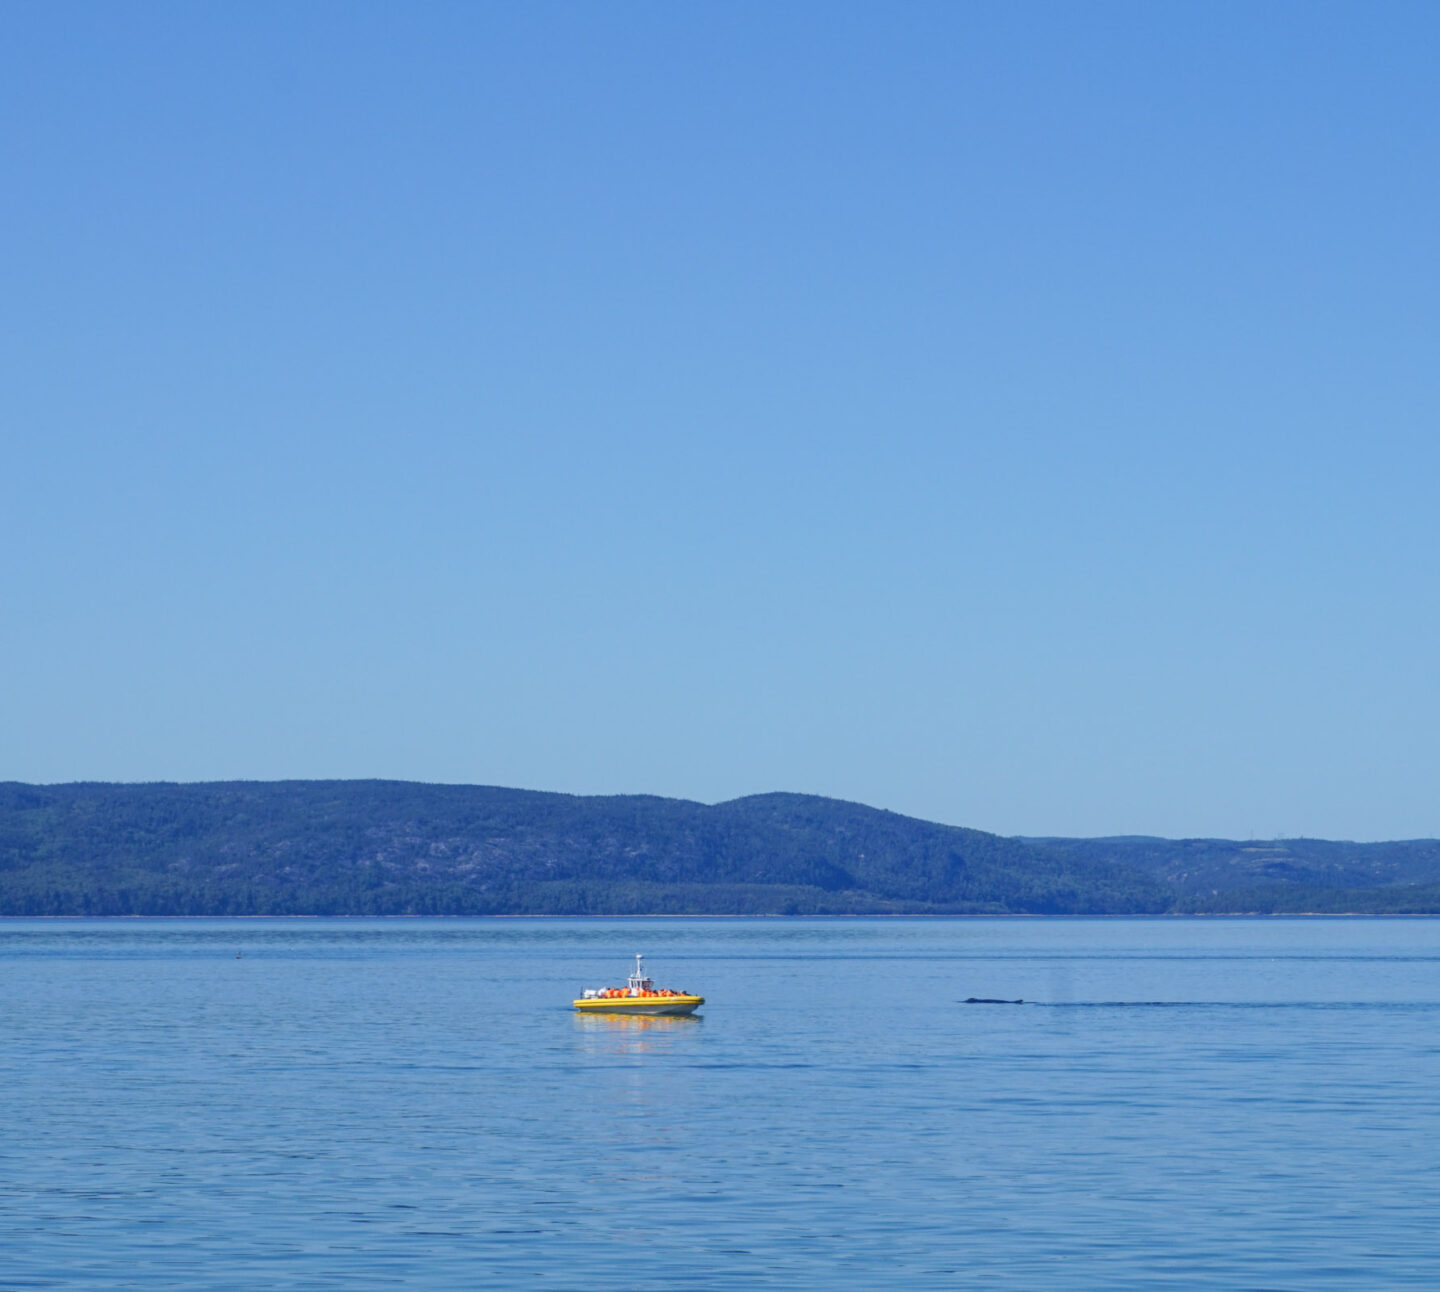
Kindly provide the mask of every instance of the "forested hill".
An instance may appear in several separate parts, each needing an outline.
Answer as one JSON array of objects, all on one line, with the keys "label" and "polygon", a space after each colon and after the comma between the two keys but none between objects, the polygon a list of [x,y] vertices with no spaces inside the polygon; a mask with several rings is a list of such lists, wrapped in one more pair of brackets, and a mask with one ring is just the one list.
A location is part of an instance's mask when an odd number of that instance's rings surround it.
[{"label": "forested hill", "polygon": [[375,781],[277,783],[0,785],[0,914],[413,914],[1009,912],[1059,913],[1160,911],[1171,901],[1165,886],[1140,871],[1109,862],[1066,858],[984,832],[937,825],[845,802],[788,794],[763,795],[712,806],[654,797],[584,797],[496,788]]},{"label": "forested hill", "polygon": [[1104,839],[1010,839],[830,799],[773,793],[714,805],[644,796],[585,797],[497,788],[384,781],[297,781],[193,784],[0,784],[0,915],[806,914],[913,913],[1136,914],[1170,912],[1440,912],[1440,841],[1369,844],[1300,840],[1242,844],[1224,840]]},{"label": "forested hill", "polygon": [[1175,839],[1124,835],[1116,838],[1023,840],[1071,862],[1104,861],[1136,869],[1160,881],[1172,893],[1175,912],[1317,912],[1440,913],[1440,840],[1430,839],[1366,843],[1301,838],[1239,841],[1209,838]]}]

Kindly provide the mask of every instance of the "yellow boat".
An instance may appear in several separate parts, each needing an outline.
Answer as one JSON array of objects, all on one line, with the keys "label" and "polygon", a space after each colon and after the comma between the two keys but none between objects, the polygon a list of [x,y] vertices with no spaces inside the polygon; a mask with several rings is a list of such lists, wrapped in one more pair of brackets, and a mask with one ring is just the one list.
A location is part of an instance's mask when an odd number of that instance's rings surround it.
[{"label": "yellow boat", "polygon": [[586,989],[581,998],[573,1001],[574,1008],[585,1013],[615,1013],[645,1015],[688,1015],[705,1002],[703,997],[655,987],[653,980],[644,974],[642,955],[637,954],[635,971],[631,974],[624,988]]}]

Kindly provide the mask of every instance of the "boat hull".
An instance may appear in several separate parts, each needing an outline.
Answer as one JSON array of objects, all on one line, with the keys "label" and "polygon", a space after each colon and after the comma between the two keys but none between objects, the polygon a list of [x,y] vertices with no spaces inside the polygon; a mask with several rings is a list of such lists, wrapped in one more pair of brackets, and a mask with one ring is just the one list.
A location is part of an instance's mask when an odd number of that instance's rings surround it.
[{"label": "boat hull", "polygon": [[704,998],[696,996],[680,996],[657,998],[634,998],[580,999],[573,1002],[575,1010],[584,1013],[630,1014],[635,1015],[688,1015],[705,1002]]}]

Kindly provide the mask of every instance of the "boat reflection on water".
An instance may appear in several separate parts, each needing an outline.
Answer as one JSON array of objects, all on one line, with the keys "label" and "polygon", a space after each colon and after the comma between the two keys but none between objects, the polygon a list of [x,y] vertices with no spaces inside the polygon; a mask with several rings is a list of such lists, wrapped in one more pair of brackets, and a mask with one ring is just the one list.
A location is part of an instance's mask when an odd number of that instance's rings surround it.
[{"label": "boat reflection on water", "polygon": [[697,1026],[703,1023],[703,1015],[648,1015],[598,1014],[574,1014],[576,1024],[582,1031],[631,1033],[643,1031],[670,1031]]},{"label": "boat reflection on water", "polygon": [[653,1052],[686,1034],[695,1035],[703,1023],[703,1017],[695,1015],[667,1015],[585,1014],[575,1013],[573,1017],[576,1031],[595,1052],[638,1054]]}]

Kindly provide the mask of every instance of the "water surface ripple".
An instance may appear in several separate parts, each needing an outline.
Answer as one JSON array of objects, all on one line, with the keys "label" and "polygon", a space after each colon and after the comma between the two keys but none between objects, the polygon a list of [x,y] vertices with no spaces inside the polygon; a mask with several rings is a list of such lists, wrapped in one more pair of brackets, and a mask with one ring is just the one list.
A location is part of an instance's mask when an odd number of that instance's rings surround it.
[{"label": "water surface ripple", "polygon": [[[1440,920],[702,920],[0,921],[0,1288],[297,1289],[1056,1288],[1384,1289],[1434,1287],[1440,1254],[1436,1090],[1440,1088]],[[577,989],[621,978],[637,950],[664,984],[700,991],[711,1001],[694,1020],[578,1018],[566,1006]],[[1025,1001],[1019,1006],[961,1004],[970,997]]]}]

